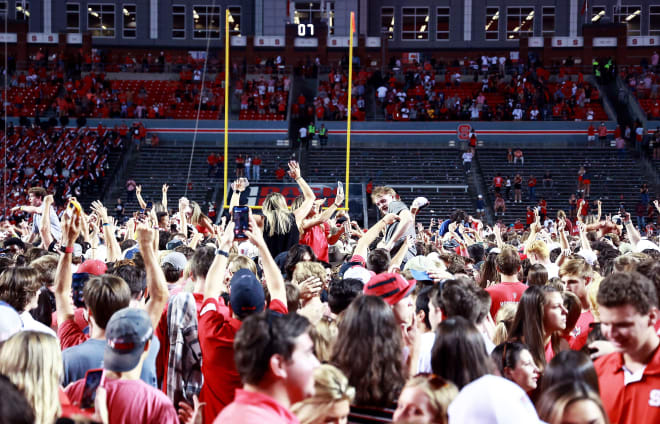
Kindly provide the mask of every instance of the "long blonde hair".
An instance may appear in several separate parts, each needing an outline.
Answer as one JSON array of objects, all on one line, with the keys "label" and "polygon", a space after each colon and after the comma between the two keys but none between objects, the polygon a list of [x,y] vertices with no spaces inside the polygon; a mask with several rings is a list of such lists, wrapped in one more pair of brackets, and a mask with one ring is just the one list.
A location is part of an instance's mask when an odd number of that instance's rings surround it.
[{"label": "long blonde hair", "polygon": [[30,331],[24,331],[18,333],[6,341],[0,350],[0,373],[9,378],[23,394],[33,408],[35,416],[35,424],[52,424],[61,413],[61,407],[59,399],[59,387],[63,373],[63,365],[61,353],[57,339],[45,333]]},{"label": "long blonde hair", "polygon": [[202,213],[201,208],[197,202],[193,201],[190,204],[192,210],[192,214],[190,219],[190,223],[194,225],[198,225],[202,223],[205,218],[208,219],[205,214]]},{"label": "long blonde hair", "polygon": [[286,234],[291,229],[292,223],[290,217],[292,213],[288,209],[285,198],[279,193],[269,193],[264,201],[262,208],[262,212],[266,218],[269,227],[268,232],[268,236],[273,236],[276,234]]},{"label": "long blonde hair", "polygon": [[323,364],[314,371],[314,382],[315,392],[314,396],[308,398],[292,406],[292,411],[298,418],[301,424],[313,424],[324,421],[329,410],[338,402],[345,401],[352,403],[355,395],[355,389],[349,385],[347,377],[337,368],[332,365],[327,364]]}]

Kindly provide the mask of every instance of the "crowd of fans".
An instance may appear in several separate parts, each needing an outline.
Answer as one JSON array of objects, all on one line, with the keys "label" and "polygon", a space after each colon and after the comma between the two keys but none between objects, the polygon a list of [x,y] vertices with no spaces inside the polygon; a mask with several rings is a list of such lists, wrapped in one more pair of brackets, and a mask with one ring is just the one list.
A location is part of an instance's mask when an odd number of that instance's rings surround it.
[{"label": "crowd of fans", "polygon": [[236,98],[240,100],[240,113],[239,118],[251,120],[258,119],[275,120],[286,120],[289,94],[291,83],[289,75],[271,75],[269,76],[261,75],[252,79],[240,80],[236,81],[235,94]]},{"label": "crowd of fans", "polygon": [[430,61],[406,67],[404,72],[389,72],[376,87],[375,94],[377,104],[382,108],[387,120],[403,121],[412,120],[432,121],[437,120],[571,120],[593,120],[606,118],[600,103],[598,90],[585,81],[579,72],[574,82],[562,67],[559,74],[550,82],[551,73],[542,67],[532,70],[516,69],[505,75],[503,62],[497,60],[493,63],[483,55],[481,68],[475,61],[474,72],[468,74],[469,83],[461,72],[461,68],[449,67],[444,69],[444,79],[440,79],[437,69]]},{"label": "crowd of fans", "polygon": [[122,149],[123,142],[118,129],[108,130],[102,127],[91,129],[86,127],[74,129],[70,128],[66,129],[45,127],[14,127],[10,123],[6,136],[1,139],[0,156],[6,157],[6,182],[8,193],[5,209],[11,209],[22,201],[31,187],[40,186],[54,193],[57,199],[56,206],[63,207],[63,199],[73,196],[80,197],[102,190],[103,179],[109,167],[108,158],[109,151]]},{"label": "crowd of fans", "polygon": [[98,200],[86,211],[73,202],[59,215],[52,206],[56,198],[35,181],[26,198],[19,194],[15,211],[31,216],[31,227],[17,225],[15,215],[2,221],[4,251],[0,256],[0,376],[2,422],[51,423],[67,417],[100,422],[225,423],[236,422],[299,423],[347,422],[356,423],[515,423],[550,422],[632,423],[660,421],[658,404],[660,256],[657,233],[642,237],[628,214],[614,219],[573,221],[559,213],[553,233],[544,228],[538,211],[520,233],[506,227],[490,226],[458,209],[444,221],[424,226],[415,216],[429,202],[417,198],[409,208],[390,187],[374,187],[370,195],[381,219],[364,231],[341,207],[346,203],[340,187],[330,199],[317,199],[294,161],[288,172],[301,194],[290,206],[280,193],[269,193],[259,214],[243,209],[248,171],[231,186],[230,214],[214,223],[196,203],[184,198],[168,209],[166,185],[161,199],[120,224]]}]

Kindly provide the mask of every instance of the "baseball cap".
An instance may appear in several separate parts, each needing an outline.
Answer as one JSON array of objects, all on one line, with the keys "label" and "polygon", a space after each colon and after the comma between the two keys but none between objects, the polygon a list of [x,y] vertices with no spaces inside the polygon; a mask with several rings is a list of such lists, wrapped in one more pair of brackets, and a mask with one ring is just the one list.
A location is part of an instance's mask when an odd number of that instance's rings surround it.
[{"label": "baseball cap", "polygon": [[361,266],[353,266],[345,271],[343,275],[344,279],[350,278],[357,279],[363,282],[363,284],[367,284],[373,276],[374,274],[365,268]]},{"label": "baseball cap", "polygon": [[134,369],[138,364],[146,343],[152,336],[153,330],[150,318],[146,311],[136,308],[125,308],[115,312],[107,323],[105,336],[106,340],[103,361],[103,367],[108,370],[116,372],[125,372]]},{"label": "baseball cap", "polygon": [[172,239],[174,240],[170,240],[166,245],[166,250],[174,250],[175,248],[180,246],[184,244],[183,243],[181,240],[177,239]]},{"label": "baseball cap", "polygon": [[492,375],[485,375],[463,387],[457,396],[448,407],[449,424],[479,423],[484,424],[533,423],[543,423],[539,418],[533,405],[526,393],[516,384],[504,378]]},{"label": "baseball cap", "polygon": [[581,249],[577,254],[579,256],[583,258],[588,264],[592,266],[597,263],[597,257],[595,253],[593,252],[594,251]]},{"label": "baseball cap", "polygon": [[173,266],[176,270],[180,271],[184,270],[187,263],[187,259],[186,259],[185,255],[179,252],[171,252],[164,257],[161,262],[161,266],[167,263]]},{"label": "baseball cap", "polygon": [[425,281],[432,280],[429,275],[427,271],[428,270],[436,268],[434,261],[430,258],[425,256],[415,256],[408,261],[404,267],[404,271],[406,270],[410,271],[414,278],[418,281]]},{"label": "baseball cap", "polygon": [[647,239],[642,239],[635,245],[634,250],[636,252],[642,252],[645,250],[653,250],[660,251],[660,247],[658,247],[658,245]]},{"label": "baseball cap", "polygon": [[123,253],[124,260],[125,259],[133,259],[136,253],[139,252],[139,248],[137,245],[133,247],[125,250]]},{"label": "baseball cap", "polygon": [[394,273],[382,273],[374,276],[369,281],[364,287],[364,294],[380,297],[386,302],[391,305],[394,305],[409,294],[414,288],[416,284],[415,280],[407,281],[400,274]]},{"label": "baseball cap", "polygon": [[104,274],[107,270],[107,265],[103,261],[96,259],[90,259],[92,260],[87,260],[78,266],[77,273],[86,273],[97,276]]},{"label": "baseball cap", "polygon": [[263,311],[265,304],[265,297],[262,285],[253,273],[247,269],[241,269],[232,275],[230,283],[230,304],[232,311],[242,319],[252,313],[257,313]]},{"label": "baseball cap", "polygon": [[23,324],[19,314],[13,307],[4,301],[0,301],[0,342],[3,342],[9,339],[9,338],[23,329]]}]

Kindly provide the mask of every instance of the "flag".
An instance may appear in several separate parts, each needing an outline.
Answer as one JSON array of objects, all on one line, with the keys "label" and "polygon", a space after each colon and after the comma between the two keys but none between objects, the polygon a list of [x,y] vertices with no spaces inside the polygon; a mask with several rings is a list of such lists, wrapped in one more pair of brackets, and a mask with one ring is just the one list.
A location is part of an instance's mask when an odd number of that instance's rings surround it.
[{"label": "flag", "polygon": [[354,12],[351,12],[351,34],[354,34],[355,32],[355,16]]},{"label": "flag", "polygon": [[582,8],[580,13],[581,15],[585,15],[588,9],[588,0],[584,0]]}]

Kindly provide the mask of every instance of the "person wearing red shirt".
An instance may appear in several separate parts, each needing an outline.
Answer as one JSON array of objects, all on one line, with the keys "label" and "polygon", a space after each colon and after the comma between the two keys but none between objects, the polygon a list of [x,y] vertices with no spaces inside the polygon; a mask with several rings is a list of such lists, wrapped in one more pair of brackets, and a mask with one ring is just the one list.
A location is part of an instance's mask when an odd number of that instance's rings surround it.
[{"label": "person wearing red shirt", "polygon": [[587,145],[589,146],[594,144],[595,142],[595,138],[596,130],[592,122],[590,125],[587,131]]},{"label": "person wearing red shirt", "polygon": [[[242,269],[233,274],[230,284],[230,300],[228,306],[219,298],[223,288],[228,258],[234,235],[234,225],[232,221],[223,234],[215,259],[209,270],[205,284],[204,301],[199,317],[199,339],[203,357],[202,370],[204,382],[199,400],[206,403],[204,411],[204,423],[210,424],[222,410],[234,400],[234,392],[237,391],[237,403],[245,402],[245,393],[240,390],[242,377],[246,384],[245,391],[257,382],[239,374],[241,362],[234,363],[235,354],[234,343],[243,320],[254,314],[258,314],[265,310],[265,298],[262,284],[250,270]],[[272,257],[254,218],[250,217],[249,231],[245,232],[246,236],[258,248],[262,262],[264,276],[271,299],[269,307],[270,311],[284,315],[288,314],[285,285],[281,272]],[[256,348],[251,345],[247,356],[255,357],[268,353],[267,344],[262,348]],[[239,419],[220,422],[257,422],[246,417]],[[262,422],[279,422],[267,419]]]},{"label": "person wearing red shirt", "polygon": [[592,270],[590,265],[585,260],[581,259],[572,259],[564,262],[559,271],[559,276],[566,285],[566,289],[576,295],[580,300],[582,311],[574,328],[571,332],[568,341],[570,348],[574,350],[581,350],[587,342],[588,335],[591,330],[590,324],[594,321],[594,317],[591,311],[586,286],[591,282],[592,274]]},{"label": "person wearing red shirt", "polygon": [[521,263],[519,255],[513,247],[509,246],[504,246],[496,259],[496,267],[500,277],[500,283],[486,288],[486,291],[490,294],[492,302],[490,310],[491,316],[495,319],[497,313],[502,305],[509,303],[518,303],[523,293],[528,287],[518,280],[518,273],[521,268]]},{"label": "person wearing red shirt", "polygon": [[281,181],[284,177],[286,175],[286,171],[282,167],[281,165],[276,169],[275,174],[276,178]]},{"label": "person wearing red shirt", "polygon": [[495,193],[500,193],[504,180],[500,173],[497,173],[493,180],[493,184]]},{"label": "person wearing red shirt", "polygon": [[615,272],[601,281],[597,294],[602,332],[618,351],[598,358],[594,364],[598,377],[602,401],[611,423],[623,424],[652,423],[660,422],[660,339],[654,327],[658,319],[658,297],[655,285],[647,278],[637,272]]},{"label": "person wearing red shirt", "polygon": [[271,313],[253,315],[247,318],[236,336],[235,349],[236,365],[244,384],[242,389],[237,389],[234,401],[225,408],[215,420],[213,424],[234,423],[257,424],[298,424],[299,420],[290,410],[292,405],[314,395],[314,371],[320,364],[314,353],[314,345],[309,334],[310,324],[306,318],[297,314],[282,315]]},{"label": "person wearing red shirt", "polygon": [[[344,197],[343,190],[338,187],[336,198],[332,205],[321,213],[320,208],[326,199],[317,199],[311,206],[306,218],[302,222],[303,232],[300,237],[300,244],[304,244],[310,246],[314,252],[315,256],[321,261],[329,263],[329,255],[328,250],[329,244],[335,244],[343,232],[343,226],[330,240],[330,227],[327,221],[329,220],[337,209],[343,205]],[[303,205],[304,200],[304,196],[298,196],[292,205],[292,211]]]},{"label": "person wearing red shirt", "polygon": [[[254,181],[259,181],[260,177],[260,167],[262,163],[262,159],[257,155],[256,154],[252,161],[252,167],[253,175],[252,177]],[[248,178],[250,177],[249,175]]]},{"label": "person wearing red shirt", "polygon": [[536,202],[535,189],[537,182],[536,178],[532,175],[530,175],[530,176],[527,183],[528,184],[529,196],[529,202]]},{"label": "person wearing red shirt", "polygon": [[528,228],[535,220],[535,216],[534,212],[530,206],[527,207],[526,216],[526,224]]},{"label": "person wearing red shirt", "polygon": [[521,232],[523,231],[525,227],[520,220],[521,219],[516,219],[516,222],[514,223],[514,227],[513,227],[516,232]]},{"label": "person wearing red shirt", "polygon": [[598,133],[601,146],[601,147],[605,147],[607,140],[607,132],[608,132],[607,128],[604,123],[605,122],[601,122],[598,128]]}]

